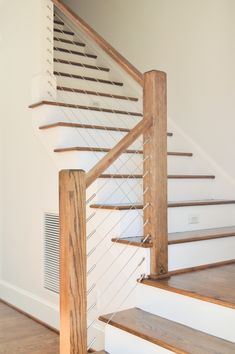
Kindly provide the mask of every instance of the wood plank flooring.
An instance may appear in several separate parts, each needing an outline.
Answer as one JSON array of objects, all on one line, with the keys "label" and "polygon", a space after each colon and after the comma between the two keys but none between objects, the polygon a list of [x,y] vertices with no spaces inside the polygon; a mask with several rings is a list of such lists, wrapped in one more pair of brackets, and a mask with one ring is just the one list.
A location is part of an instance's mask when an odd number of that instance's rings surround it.
[{"label": "wood plank flooring", "polygon": [[59,335],[33,320],[3,303],[0,300],[0,354],[59,354]]}]

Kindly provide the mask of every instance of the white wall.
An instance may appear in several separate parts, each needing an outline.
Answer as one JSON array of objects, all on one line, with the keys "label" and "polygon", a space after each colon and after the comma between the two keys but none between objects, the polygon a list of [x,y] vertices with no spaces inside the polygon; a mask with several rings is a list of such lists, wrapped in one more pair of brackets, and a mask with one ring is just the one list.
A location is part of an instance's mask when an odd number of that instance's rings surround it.
[{"label": "white wall", "polygon": [[[0,297],[37,316],[42,320],[46,320],[52,325],[56,325],[56,305],[59,298],[43,288],[43,212],[49,210],[54,210],[57,202],[57,172],[52,161],[49,157],[33,131],[31,110],[27,108],[31,101],[31,83],[34,76],[40,74],[42,69],[42,49],[41,34],[43,1],[24,0],[20,1],[6,1],[0,1],[0,90],[1,94],[0,115],[0,129],[1,133],[0,150],[4,152],[0,167],[1,173],[1,217],[3,221],[1,232],[2,237],[1,244],[1,259],[2,273],[0,285]],[[48,314],[52,317],[48,320]]]},{"label": "white wall", "polygon": [[235,32],[235,0],[146,0],[101,0],[97,1],[89,0],[66,0],[65,2],[70,6],[142,72],[153,68],[166,71],[168,75],[168,102],[169,116],[234,179],[235,177],[235,167],[233,163],[235,156],[234,142],[235,136],[235,64],[235,44],[234,40]]}]

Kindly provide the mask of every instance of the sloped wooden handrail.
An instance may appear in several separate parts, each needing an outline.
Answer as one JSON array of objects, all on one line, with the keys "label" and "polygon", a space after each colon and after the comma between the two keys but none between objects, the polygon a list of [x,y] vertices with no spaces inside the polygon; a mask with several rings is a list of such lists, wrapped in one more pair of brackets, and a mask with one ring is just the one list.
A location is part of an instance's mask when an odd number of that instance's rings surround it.
[{"label": "sloped wooden handrail", "polygon": [[143,87],[143,75],[125,58],[112,46],[101,36],[73,11],[66,5],[62,1],[56,0],[52,0],[56,7],[78,27],[92,40],[103,50],[124,70],[139,84]]},{"label": "sloped wooden handrail", "polygon": [[152,125],[152,121],[143,118],[127,135],[123,138],[94,166],[86,175],[86,187],[89,187],[103,172],[109,168],[122,153],[125,153],[126,149],[132,144],[133,144],[140,135],[144,134],[146,130],[148,130],[151,126]]}]

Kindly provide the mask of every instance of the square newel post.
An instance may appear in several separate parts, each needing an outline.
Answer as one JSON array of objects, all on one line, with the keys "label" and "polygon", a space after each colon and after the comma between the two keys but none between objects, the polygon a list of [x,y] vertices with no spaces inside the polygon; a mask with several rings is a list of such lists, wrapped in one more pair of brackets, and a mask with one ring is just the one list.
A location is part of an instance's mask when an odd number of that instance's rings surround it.
[{"label": "square newel post", "polygon": [[152,126],[144,135],[144,207],[144,236],[150,235],[152,241],[151,256],[151,267],[150,276],[154,278],[160,275],[168,272],[168,241],[167,218],[167,92],[166,73],[152,70],[144,74],[144,119],[152,121]]},{"label": "square newel post", "polygon": [[86,199],[85,172],[80,170],[62,170],[59,175],[60,203],[60,297],[60,354],[87,354],[87,293],[86,284],[87,280],[86,235]]}]

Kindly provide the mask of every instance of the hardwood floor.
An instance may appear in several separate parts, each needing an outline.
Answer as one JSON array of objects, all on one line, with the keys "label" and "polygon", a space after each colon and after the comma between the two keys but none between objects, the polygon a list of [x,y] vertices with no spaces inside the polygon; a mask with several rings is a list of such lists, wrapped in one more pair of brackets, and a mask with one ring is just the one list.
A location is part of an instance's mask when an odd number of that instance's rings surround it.
[{"label": "hardwood floor", "polygon": [[40,324],[36,322],[28,317],[22,314],[0,301],[0,354],[59,354],[59,335]]},{"label": "hardwood floor", "polygon": [[235,309],[235,259],[228,264],[216,266],[199,270],[197,268],[193,271],[172,275],[169,278],[158,280],[147,279],[142,282],[147,285],[153,286],[195,298]]}]

